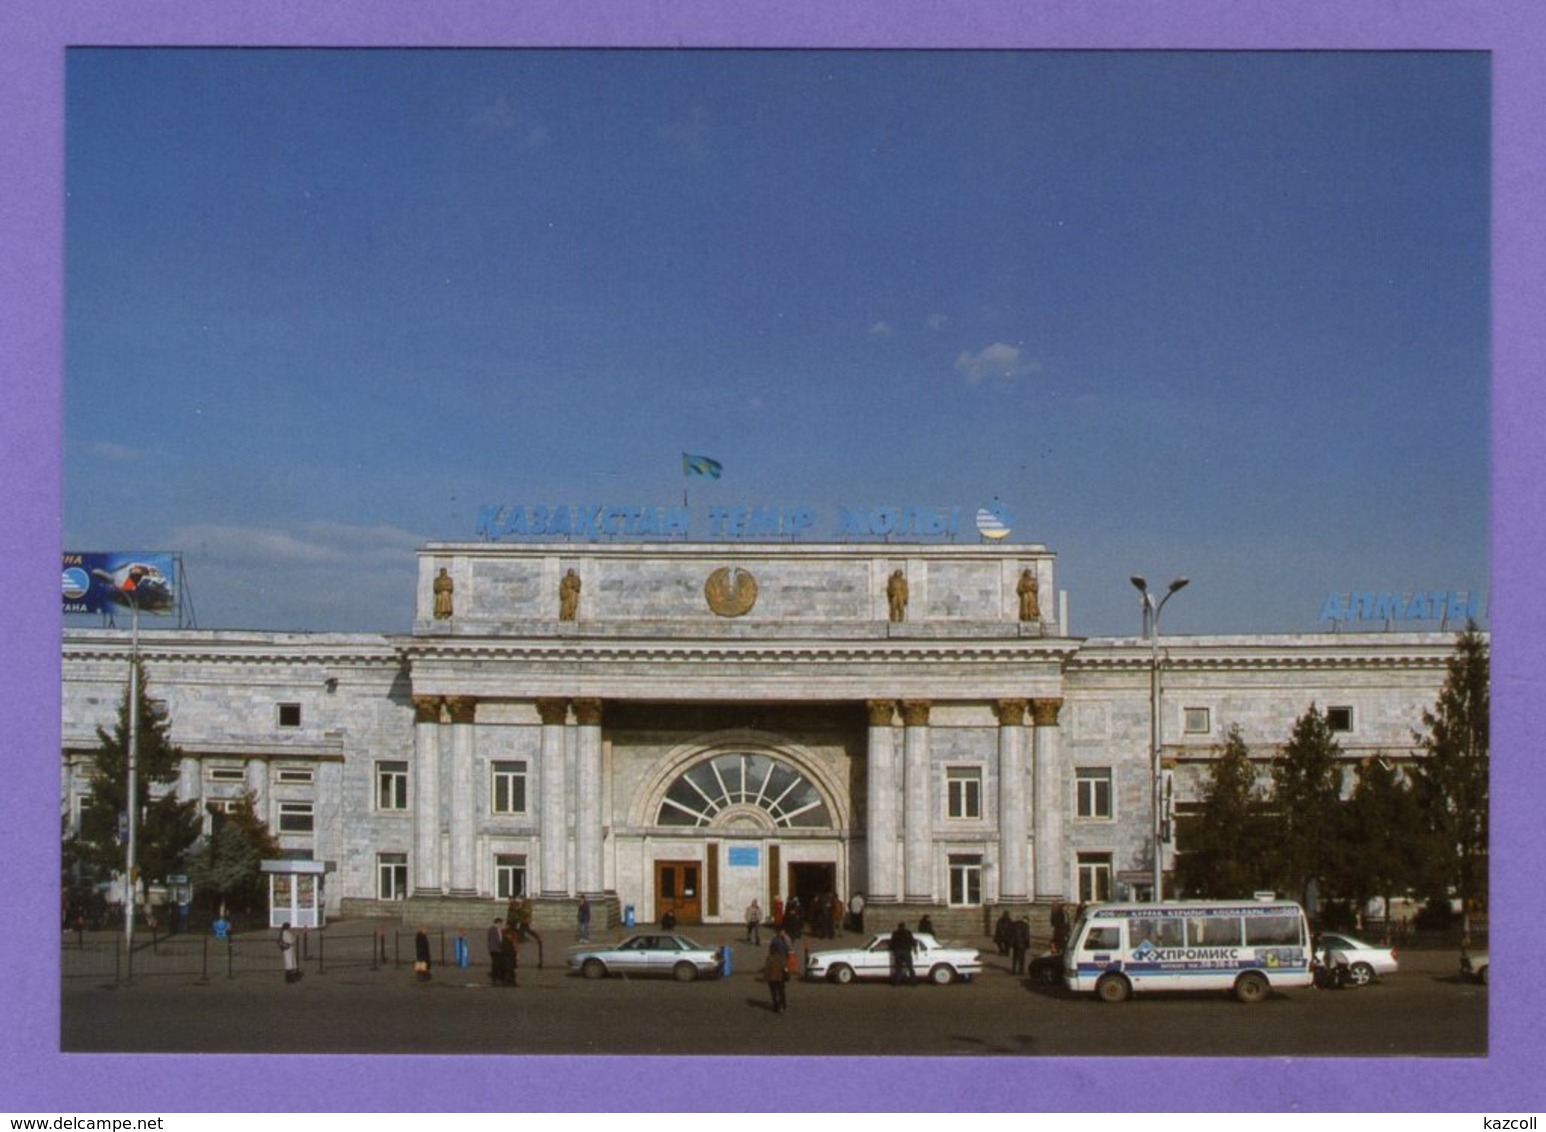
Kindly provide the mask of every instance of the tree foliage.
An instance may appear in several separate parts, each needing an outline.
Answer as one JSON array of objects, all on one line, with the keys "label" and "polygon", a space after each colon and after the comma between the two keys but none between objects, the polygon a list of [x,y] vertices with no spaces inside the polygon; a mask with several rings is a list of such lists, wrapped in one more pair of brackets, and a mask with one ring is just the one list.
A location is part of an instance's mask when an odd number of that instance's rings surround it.
[{"label": "tree foliage", "polygon": [[1301,900],[1308,903],[1311,883],[1333,877],[1342,865],[1341,824],[1341,790],[1343,775],[1339,764],[1340,748],[1325,717],[1313,703],[1295,723],[1290,739],[1272,762],[1274,824],[1277,832],[1274,840],[1278,853],[1278,873],[1284,888],[1299,892]]},{"label": "tree foliage", "polygon": [[215,814],[214,829],[189,860],[189,876],[199,902],[213,908],[223,904],[234,910],[261,907],[266,899],[265,882],[259,866],[263,860],[279,858],[281,851],[278,841],[256,812],[255,797],[249,789],[229,812]]},{"label": "tree foliage", "polygon": [[1359,765],[1352,793],[1345,805],[1342,864],[1337,887],[1361,906],[1373,897],[1385,897],[1387,909],[1391,897],[1409,893],[1417,883],[1422,856],[1422,824],[1414,792],[1397,767],[1382,754],[1376,754]]},{"label": "tree foliage", "polygon": [[[196,802],[179,802],[174,790],[183,754],[169,739],[170,721],[165,709],[150,699],[142,666],[139,672],[139,715],[136,747],[137,865],[141,879],[159,883],[178,871],[186,853],[200,835],[200,821]],[[130,690],[126,687],[113,732],[98,727],[98,743],[78,831],[65,839],[64,858],[92,881],[102,880],[125,867],[125,847],[119,839],[120,815],[127,813]]]},{"label": "tree foliage", "polygon": [[1423,756],[1414,774],[1414,788],[1426,835],[1423,890],[1437,900],[1459,895],[1467,912],[1488,902],[1487,869],[1489,837],[1490,707],[1490,659],[1488,643],[1473,623],[1457,639],[1457,647],[1449,662],[1446,682],[1433,709],[1423,713],[1424,731],[1415,734]]},{"label": "tree foliage", "polygon": [[1271,868],[1266,849],[1269,839],[1256,772],[1238,725],[1232,725],[1223,752],[1213,766],[1210,782],[1198,812],[1180,821],[1178,831],[1177,880],[1182,892],[1195,897],[1243,897],[1271,883]]}]

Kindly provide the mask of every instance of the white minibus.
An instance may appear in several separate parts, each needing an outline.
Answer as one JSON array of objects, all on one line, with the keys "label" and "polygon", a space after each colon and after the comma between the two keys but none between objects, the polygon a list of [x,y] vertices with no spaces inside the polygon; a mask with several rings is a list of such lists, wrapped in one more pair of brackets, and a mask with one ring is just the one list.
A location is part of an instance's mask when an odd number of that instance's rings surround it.
[{"label": "white minibus", "polygon": [[1259,1002],[1274,989],[1311,986],[1311,935],[1303,909],[1291,901],[1259,900],[1097,904],[1085,908],[1072,928],[1063,958],[1064,981],[1070,992],[1092,991],[1102,1002],[1121,1002],[1133,994],[1166,991],[1230,990],[1243,1002]]}]

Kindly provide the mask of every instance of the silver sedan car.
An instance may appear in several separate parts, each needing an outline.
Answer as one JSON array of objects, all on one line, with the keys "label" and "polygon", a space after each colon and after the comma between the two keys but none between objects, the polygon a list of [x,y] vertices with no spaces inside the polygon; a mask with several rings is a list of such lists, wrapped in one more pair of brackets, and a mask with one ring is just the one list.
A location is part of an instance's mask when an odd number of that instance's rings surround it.
[{"label": "silver sedan car", "polygon": [[1395,973],[1398,968],[1396,949],[1368,943],[1346,934],[1328,932],[1323,935],[1323,944],[1331,963],[1344,965],[1347,969],[1349,981],[1355,986],[1368,986],[1376,977]]},{"label": "silver sedan car", "polygon": [[568,966],[577,970],[586,978],[599,979],[611,974],[669,976],[683,982],[719,973],[721,960],[718,949],[704,947],[684,936],[670,933],[639,933],[613,946],[599,947],[584,945],[570,950]]}]

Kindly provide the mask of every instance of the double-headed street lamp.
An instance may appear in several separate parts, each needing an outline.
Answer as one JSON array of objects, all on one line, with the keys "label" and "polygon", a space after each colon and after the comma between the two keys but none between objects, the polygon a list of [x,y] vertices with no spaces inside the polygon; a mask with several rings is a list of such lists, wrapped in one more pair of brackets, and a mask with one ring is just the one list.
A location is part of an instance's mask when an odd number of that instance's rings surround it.
[{"label": "double-headed street lamp", "polygon": [[1168,599],[1188,584],[1189,578],[1179,577],[1170,583],[1165,594],[1157,600],[1149,590],[1145,577],[1135,575],[1129,579],[1141,595],[1144,618],[1144,630],[1151,647],[1150,741],[1152,810],[1151,823],[1153,901],[1158,902],[1163,898],[1163,867],[1162,852],[1164,807],[1161,756],[1162,746],[1159,671],[1159,640],[1160,614]]}]

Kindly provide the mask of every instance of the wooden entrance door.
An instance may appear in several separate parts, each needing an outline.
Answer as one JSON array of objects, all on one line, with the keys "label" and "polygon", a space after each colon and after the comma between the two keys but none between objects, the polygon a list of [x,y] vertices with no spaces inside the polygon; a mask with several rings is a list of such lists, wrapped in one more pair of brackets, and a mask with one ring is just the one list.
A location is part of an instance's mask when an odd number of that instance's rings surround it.
[{"label": "wooden entrance door", "polygon": [[702,923],[701,865],[696,861],[656,861],[655,866],[655,921],[660,921],[668,910],[674,913],[679,925]]}]

